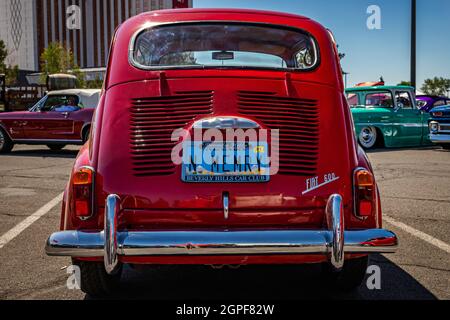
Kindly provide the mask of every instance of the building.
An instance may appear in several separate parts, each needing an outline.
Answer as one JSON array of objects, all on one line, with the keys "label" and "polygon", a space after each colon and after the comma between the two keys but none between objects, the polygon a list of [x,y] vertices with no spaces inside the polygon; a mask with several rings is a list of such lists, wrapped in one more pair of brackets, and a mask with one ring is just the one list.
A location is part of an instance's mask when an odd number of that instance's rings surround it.
[{"label": "building", "polygon": [[60,42],[72,50],[76,62],[82,68],[94,68],[105,67],[111,38],[116,27],[125,20],[130,17],[143,12],[153,10],[175,8],[185,8],[192,7],[192,0],[0,0],[0,37],[6,44],[9,54],[7,64],[18,65],[20,70],[36,72],[40,69],[39,57],[43,50],[52,42]]}]

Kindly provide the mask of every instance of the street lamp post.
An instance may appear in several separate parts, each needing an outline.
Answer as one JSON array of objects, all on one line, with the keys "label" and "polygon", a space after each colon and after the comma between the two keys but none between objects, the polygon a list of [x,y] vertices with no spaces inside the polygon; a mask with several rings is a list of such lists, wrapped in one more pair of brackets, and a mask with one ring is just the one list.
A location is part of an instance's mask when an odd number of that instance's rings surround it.
[{"label": "street lamp post", "polygon": [[410,81],[412,85],[415,89],[417,84],[416,73],[416,3],[417,5],[416,0],[411,0],[411,81]]}]

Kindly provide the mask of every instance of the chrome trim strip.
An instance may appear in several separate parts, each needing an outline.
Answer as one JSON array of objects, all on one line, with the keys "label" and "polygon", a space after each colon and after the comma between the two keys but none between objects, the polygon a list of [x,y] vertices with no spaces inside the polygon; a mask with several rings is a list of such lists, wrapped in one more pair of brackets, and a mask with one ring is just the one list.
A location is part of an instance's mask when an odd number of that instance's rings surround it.
[{"label": "chrome trim strip", "polygon": [[327,203],[326,209],[326,213],[328,228],[331,232],[331,237],[330,260],[331,264],[336,271],[338,271],[343,267],[344,261],[344,229],[343,208],[342,197],[337,194],[333,194],[329,199]]},{"label": "chrome trim strip", "polygon": [[229,194],[226,192],[224,192],[223,195],[223,203],[224,219],[227,220],[228,220],[229,216]]},{"label": "chrome trim strip", "polygon": [[82,144],[82,140],[70,140],[52,139],[14,139],[13,141],[14,143],[27,144],[46,144],[50,143],[69,144]]},{"label": "chrome trim strip", "polygon": [[116,195],[109,195],[106,200],[105,210],[104,231],[104,263],[107,274],[114,274],[117,272],[119,264],[118,254],[117,229],[117,225],[118,215],[120,211],[120,198]]}]

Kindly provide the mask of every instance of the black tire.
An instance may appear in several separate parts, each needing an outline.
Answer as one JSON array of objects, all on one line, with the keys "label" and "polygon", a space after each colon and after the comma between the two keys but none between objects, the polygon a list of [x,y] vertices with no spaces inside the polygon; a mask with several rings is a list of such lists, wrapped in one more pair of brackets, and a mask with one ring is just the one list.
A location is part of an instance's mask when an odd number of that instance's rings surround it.
[{"label": "black tire", "polygon": [[90,133],[90,128],[88,125],[88,127],[84,129],[82,136],[82,140],[84,144],[85,143],[88,141]]},{"label": "black tire", "polygon": [[442,144],[441,147],[446,150],[450,150],[450,144]]},{"label": "black tire", "polygon": [[73,261],[73,264],[78,266],[80,269],[80,284],[81,290],[87,294],[92,297],[99,298],[107,297],[111,295],[116,291],[119,286],[121,275],[122,268],[114,275],[109,275],[106,271],[103,262],[95,262],[77,261]]},{"label": "black tire", "polygon": [[63,149],[66,145],[62,144],[50,144],[52,145],[47,145],[48,148],[53,151],[59,151]]},{"label": "black tire", "polygon": [[0,153],[8,153],[13,149],[14,145],[14,144],[6,133],[0,127]]},{"label": "black tire", "polygon": [[344,266],[340,272],[334,272],[331,267],[328,263],[323,265],[323,280],[325,284],[331,287],[340,291],[350,292],[357,289],[361,285],[365,278],[368,265],[368,256],[354,259],[349,259],[344,261]]}]

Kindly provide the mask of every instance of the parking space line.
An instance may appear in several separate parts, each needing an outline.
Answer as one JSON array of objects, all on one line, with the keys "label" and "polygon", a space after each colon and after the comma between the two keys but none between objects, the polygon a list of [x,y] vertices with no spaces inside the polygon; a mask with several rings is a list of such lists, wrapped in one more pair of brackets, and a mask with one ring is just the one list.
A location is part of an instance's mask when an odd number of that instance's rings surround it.
[{"label": "parking space line", "polygon": [[403,223],[385,215],[384,214],[383,219],[383,220],[396,227],[410,234],[415,237],[420,239],[446,252],[450,254],[450,245],[442,241],[416,229],[409,226]]},{"label": "parking space line", "polygon": [[63,192],[49,202],[36,211],[14,227],[8,231],[0,237],[0,249],[4,247],[8,243],[16,237],[31,225],[55,207],[59,203],[61,202],[63,196]]}]

